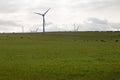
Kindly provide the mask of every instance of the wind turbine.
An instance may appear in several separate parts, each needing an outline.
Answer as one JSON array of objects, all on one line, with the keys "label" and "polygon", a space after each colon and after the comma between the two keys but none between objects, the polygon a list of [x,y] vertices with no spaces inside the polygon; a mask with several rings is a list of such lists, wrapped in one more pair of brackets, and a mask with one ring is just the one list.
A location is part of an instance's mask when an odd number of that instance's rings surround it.
[{"label": "wind turbine", "polygon": [[50,9],[50,7],[46,12],[42,14],[40,13],[34,12],[34,13],[42,16],[43,18],[43,32],[45,32],[45,16],[48,12]]}]

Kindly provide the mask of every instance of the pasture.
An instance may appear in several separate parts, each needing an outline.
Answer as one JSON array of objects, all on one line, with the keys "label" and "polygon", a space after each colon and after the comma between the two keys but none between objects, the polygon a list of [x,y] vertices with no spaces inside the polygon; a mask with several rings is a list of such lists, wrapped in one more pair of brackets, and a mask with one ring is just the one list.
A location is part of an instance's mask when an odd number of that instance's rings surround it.
[{"label": "pasture", "polygon": [[47,33],[24,33],[0,34],[0,80],[120,80],[120,32],[51,32]]}]

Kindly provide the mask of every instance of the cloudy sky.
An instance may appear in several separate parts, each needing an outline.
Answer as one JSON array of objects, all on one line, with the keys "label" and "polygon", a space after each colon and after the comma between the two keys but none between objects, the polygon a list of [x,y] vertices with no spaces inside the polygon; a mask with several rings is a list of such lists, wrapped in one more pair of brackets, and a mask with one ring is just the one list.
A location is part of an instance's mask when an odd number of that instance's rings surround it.
[{"label": "cloudy sky", "polygon": [[46,31],[71,31],[76,29],[79,25],[79,31],[95,31],[114,30],[119,30],[120,26],[120,0],[0,0],[0,32],[21,32],[22,30],[22,26],[24,26],[24,30],[27,32],[30,31],[35,31],[37,30],[41,32],[42,30],[42,17],[36,14],[34,14],[34,12],[38,12],[43,13],[49,8],[51,8],[51,10],[47,13],[45,17],[46,19]]}]

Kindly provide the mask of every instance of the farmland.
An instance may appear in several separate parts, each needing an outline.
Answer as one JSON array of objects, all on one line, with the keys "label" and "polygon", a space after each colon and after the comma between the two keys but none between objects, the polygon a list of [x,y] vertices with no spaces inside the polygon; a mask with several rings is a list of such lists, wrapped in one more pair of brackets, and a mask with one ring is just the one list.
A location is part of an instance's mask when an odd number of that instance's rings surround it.
[{"label": "farmland", "polygon": [[120,80],[120,32],[50,32],[46,33],[22,33],[0,34],[0,80]]}]

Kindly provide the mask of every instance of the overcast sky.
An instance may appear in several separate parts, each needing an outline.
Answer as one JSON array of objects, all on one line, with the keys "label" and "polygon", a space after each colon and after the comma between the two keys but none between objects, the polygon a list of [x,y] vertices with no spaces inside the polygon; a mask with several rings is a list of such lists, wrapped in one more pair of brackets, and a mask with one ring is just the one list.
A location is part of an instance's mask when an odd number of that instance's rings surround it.
[{"label": "overcast sky", "polygon": [[70,31],[74,30],[74,24],[76,24],[76,26],[79,26],[79,30],[82,31],[94,31],[113,30],[119,30],[120,26],[120,0],[0,0],[0,32],[18,32],[22,31],[22,28],[20,27],[24,26],[26,32],[27,31],[36,31],[38,28],[39,26],[39,30],[37,31],[42,31],[42,16],[40,16],[36,14],[34,14],[34,12],[38,12],[43,13],[49,8],[51,8],[51,10],[47,13],[45,17],[46,19],[46,31],[59,31],[63,30],[65,31],[70,30]]}]

